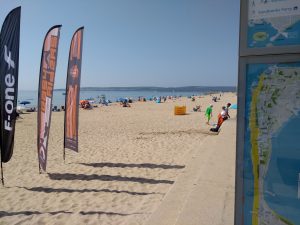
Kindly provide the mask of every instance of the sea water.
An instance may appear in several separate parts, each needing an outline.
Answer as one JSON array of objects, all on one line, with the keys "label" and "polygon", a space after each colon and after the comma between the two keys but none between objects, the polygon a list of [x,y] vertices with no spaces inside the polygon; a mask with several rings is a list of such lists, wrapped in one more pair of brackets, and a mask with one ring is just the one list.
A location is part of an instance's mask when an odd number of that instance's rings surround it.
[{"label": "sea water", "polygon": [[[106,99],[112,102],[116,102],[120,98],[127,98],[125,97],[131,98],[136,101],[139,96],[145,97],[146,99],[155,97],[164,96],[182,96],[203,95],[203,93],[195,91],[185,92],[168,92],[148,91],[80,91],[80,100],[87,99],[93,99],[98,104],[101,95],[105,95]],[[27,107],[36,107],[38,100],[38,91],[18,91],[18,106],[21,101],[28,101],[31,103],[25,106]],[[65,92],[56,90],[53,93],[53,101],[52,105],[59,107],[65,105]]]},{"label": "sea water", "polygon": [[264,180],[264,198],[270,208],[276,213],[285,218],[294,224],[300,224],[300,202],[298,190],[299,188],[300,160],[300,147],[299,142],[300,132],[299,128],[300,122],[300,115],[297,115],[289,120],[279,131],[279,132],[272,137],[272,153],[266,176]]}]

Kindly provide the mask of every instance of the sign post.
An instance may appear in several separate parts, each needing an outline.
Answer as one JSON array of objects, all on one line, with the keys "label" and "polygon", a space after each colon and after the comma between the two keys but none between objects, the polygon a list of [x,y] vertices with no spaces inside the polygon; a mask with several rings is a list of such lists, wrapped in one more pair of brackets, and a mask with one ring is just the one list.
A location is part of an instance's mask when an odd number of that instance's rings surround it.
[{"label": "sign post", "polygon": [[235,212],[235,225],[249,225],[268,224],[272,225],[295,224],[300,224],[299,176],[300,170],[300,150],[298,142],[300,135],[300,6],[300,0],[248,0],[241,2],[240,42],[239,61],[238,102],[236,181]]}]

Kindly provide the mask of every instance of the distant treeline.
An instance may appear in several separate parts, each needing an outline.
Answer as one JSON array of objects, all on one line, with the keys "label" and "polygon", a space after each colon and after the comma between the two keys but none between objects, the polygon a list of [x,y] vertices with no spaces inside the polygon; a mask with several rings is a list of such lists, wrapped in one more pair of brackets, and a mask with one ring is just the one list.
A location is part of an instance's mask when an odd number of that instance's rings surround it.
[{"label": "distant treeline", "polygon": [[[236,92],[236,87],[234,86],[194,86],[174,87],[151,87],[146,86],[144,87],[81,87],[81,91],[147,91],[168,92],[200,92],[204,93],[211,92]],[[65,89],[56,89],[53,91],[65,91]]]}]

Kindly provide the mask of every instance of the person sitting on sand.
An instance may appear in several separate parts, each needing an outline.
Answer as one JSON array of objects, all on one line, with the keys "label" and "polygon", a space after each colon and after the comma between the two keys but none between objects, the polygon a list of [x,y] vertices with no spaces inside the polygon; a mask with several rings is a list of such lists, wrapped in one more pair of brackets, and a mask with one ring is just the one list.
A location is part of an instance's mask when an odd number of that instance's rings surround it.
[{"label": "person sitting on sand", "polygon": [[81,108],[86,109],[92,109],[92,105],[90,104],[88,100],[83,100],[80,102]]},{"label": "person sitting on sand", "polygon": [[212,111],[213,105],[212,104],[208,107],[207,108],[205,114],[205,115],[207,118],[207,123],[205,123],[209,125],[209,122],[212,116]]},{"label": "person sitting on sand", "polygon": [[231,103],[227,103],[227,106],[225,108],[225,113],[224,120],[228,120],[226,119],[230,118],[229,112],[229,108],[231,105]]},{"label": "person sitting on sand", "polygon": [[84,109],[91,109],[92,108],[89,102],[87,101],[84,105]]},{"label": "person sitting on sand", "polygon": [[201,112],[201,106],[199,105],[195,105],[197,106],[193,108],[193,111],[196,112]]},{"label": "person sitting on sand", "polygon": [[127,101],[123,101],[122,104],[123,107],[132,107],[130,105]]},{"label": "person sitting on sand", "polygon": [[16,119],[21,118],[23,117],[20,117],[20,113],[17,109],[16,114]]},{"label": "person sitting on sand", "polygon": [[35,112],[36,110],[36,108],[35,107],[31,108],[33,107],[26,109],[26,112]]}]

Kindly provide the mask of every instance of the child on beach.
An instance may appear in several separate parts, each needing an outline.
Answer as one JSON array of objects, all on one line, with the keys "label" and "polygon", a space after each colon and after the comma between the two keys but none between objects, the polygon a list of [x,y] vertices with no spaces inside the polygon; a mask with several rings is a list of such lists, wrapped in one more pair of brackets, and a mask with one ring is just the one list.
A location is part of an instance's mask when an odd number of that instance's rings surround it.
[{"label": "child on beach", "polygon": [[207,123],[205,123],[209,125],[209,122],[212,116],[212,109],[213,105],[211,103],[211,105],[207,107],[205,114],[205,115],[207,118]]},{"label": "child on beach", "polygon": [[228,120],[226,119],[230,118],[229,112],[229,108],[231,105],[231,103],[227,103],[227,106],[225,108],[225,113],[224,120]]}]

